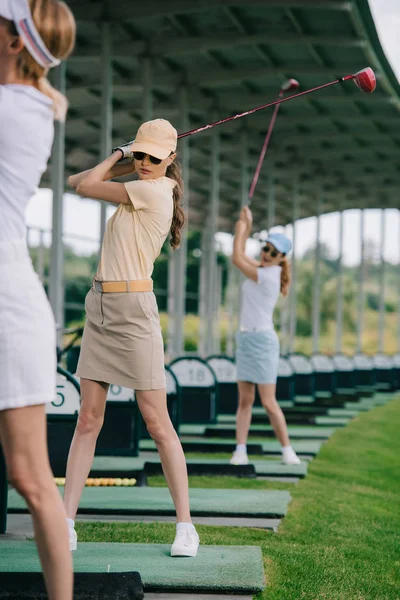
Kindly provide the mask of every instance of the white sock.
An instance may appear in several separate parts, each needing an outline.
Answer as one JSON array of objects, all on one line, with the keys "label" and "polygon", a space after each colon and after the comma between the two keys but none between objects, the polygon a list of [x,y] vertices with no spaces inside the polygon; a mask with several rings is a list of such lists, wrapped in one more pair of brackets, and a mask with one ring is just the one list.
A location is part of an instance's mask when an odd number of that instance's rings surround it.
[{"label": "white sock", "polygon": [[237,444],[236,447],[236,451],[239,452],[247,454],[247,445],[245,444]]},{"label": "white sock", "polygon": [[176,531],[178,532],[184,530],[195,531],[195,528],[193,524],[191,523],[183,522],[180,522],[176,523]]},{"label": "white sock", "polygon": [[69,527],[74,529],[75,523],[75,521],[69,518],[67,518],[67,523]]}]

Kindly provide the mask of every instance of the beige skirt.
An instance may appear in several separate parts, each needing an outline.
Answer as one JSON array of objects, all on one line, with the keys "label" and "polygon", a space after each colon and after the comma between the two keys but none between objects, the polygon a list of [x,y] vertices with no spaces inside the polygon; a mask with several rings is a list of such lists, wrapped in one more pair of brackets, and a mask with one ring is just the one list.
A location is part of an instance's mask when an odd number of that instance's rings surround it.
[{"label": "beige skirt", "polygon": [[166,388],[163,341],[156,299],[153,292],[107,293],[96,291],[93,286],[88,293],[85,301],[86,319],[82,341],[80,357],[76,374],[81,378],[104,382],[137,390],[154,390]]}]

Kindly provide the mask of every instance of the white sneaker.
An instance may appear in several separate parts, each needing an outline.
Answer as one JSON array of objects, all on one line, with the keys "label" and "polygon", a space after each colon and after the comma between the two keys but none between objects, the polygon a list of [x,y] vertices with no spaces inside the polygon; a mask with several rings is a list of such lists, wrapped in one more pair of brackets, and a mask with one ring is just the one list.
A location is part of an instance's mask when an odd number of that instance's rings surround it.
[{"label": "white sneaker", "polygon": [[69,545],[69,547],[71,552],[78,550],[77,549],[77,535],[75,530],[72,526],[68,524]]},{"label": "white sneaker", "polygon": [[297,465],[301,464],[301,462],[299,458],[291,446],[282,450],[282,460],[284,464],[289,465]]},{"label": "white sneaker", "polygon": [[177,531],[174,541],[171,548],[171,557],[196,557],[198,551],[199,543],[199,537],[195,529],[184,529]]},{"label": "white sneaker", "polygon": [[230,464],[238,466],[239,465],[248,465],[249,461],[247,453],[239,450],[235,450],[231,459],[230,460]]}]

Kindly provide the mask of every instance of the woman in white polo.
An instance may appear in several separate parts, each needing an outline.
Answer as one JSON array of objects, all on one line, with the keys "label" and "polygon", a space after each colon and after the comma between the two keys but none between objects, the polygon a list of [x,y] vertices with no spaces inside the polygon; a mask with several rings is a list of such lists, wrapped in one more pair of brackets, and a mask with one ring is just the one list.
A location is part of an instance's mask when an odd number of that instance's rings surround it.
[{"label": "woman in white polo", "polygon": [[[82,396],[80,413],[68,460],[64,500],[69,520],[70,546],[73,551],[77,544],[74,521],[82,491],[93,461],[96,441],[102,426],[109,384],[115,384],[134,389],[139,407],[151,436],[156,442],[165,475],[177,513],[177,532],[171,551],[171,556],[196,556],[200,540],[191,521],[186,463],[180,441],[171,423],[167,409],[163,343],[156,300],[151,279],[154,263],[169,232],[172,248],[178,247],[185,219],[182,207],[183,185],[180,170],[176,163],[177,132],[168,121],[157,119],[141,124],[132,146],[119,148],[108,158],[92,170],[70,177],[69,182],[81,195],[115,203],[120,206],[108,222],[102,246],[101,259],[93,285],[86,298],[86,321],[77,373],[80,378]],[[133,172],[137,173],[139,179],[125,184],[107,180]],[[127,164],[116,165],[122,156],[134,158]]]},{"label": "woman in white polo", "polygon": [[236,423],[236,436],[237,446],[230,462],[235,465],[249,464],[246,447],[255,396],[255,385],[257,385],[262,404],[266,410],[275,433],[282,447],[283,463],[299,465],[300,461],[290,444],[285,417],[276,399],[276,384],[278,373],[280,349],[279,340],[274,328],[273,319],[273,312],[280,293],[287,295],[290,282],[289,266],[286,257],[292,247],[290,240],[283,234],[270,234],[262,250],[260,263],[246,256],[245,246],[252,229],[252,215],[249,207],[244,207],[236,224],[233,254],[233,263],[247,278],[242,287],[242,305],[240,317],[240,329],[237,335],[237,353],[236,357],[239,398]]},{"label": "woman in white polo", "polygon": [[56,399],[56,341],[54,316],[42,285],[33,268],[26,241],[25,209],[36,190],[49,161],[54,135],[54,118],[65,119],[67,100],[50,85],[46,78],[49,69],[57,65],[70,54],[74,46],[76,25],[72,13],[64,3],[56,0],[0,0],[0,439],[5,458],[9,480],[26,501],[33,520],[36,541],[50,600],[71,600],[73,593],[73,576],[64,508],[49,465],[45,405]]}]

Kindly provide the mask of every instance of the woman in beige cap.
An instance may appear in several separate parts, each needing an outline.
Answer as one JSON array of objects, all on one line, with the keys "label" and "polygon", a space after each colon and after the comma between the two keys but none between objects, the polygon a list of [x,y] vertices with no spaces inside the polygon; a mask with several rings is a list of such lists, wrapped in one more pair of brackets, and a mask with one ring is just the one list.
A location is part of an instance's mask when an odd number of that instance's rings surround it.
[{"label": "woman in beige cap", "polygon": [[[157,119],[142,124],[132,144],[118,149],[95,168],[69,178],[69,183],[82,196],[99,199],[118,204],[118,208],[108,222],[102,246],[101,259],[93,285],[86,298],[86,321],[77,373],[80,378],[82,395],[80,412],[68,459],[64,500],[68,516],[71,550],[76,549],[77,542],[74,521],[82,491],[93,461],[96,441],[103,423],[108,388],[111,383],[134,389],[139,407],[149,431],[157,446],[165,475],[177,513],[177,532],[171,551],[171,556],[196,556],[199,543],[197,532],[191,522],[186,462],[180,441],[171,423],[167,409],[163,343],[156,300],[154,295],[151,277],[154,263],[168,234],[172,248],[179,247],[185,216],[182,208],[183,186],[180,168],[175,161],[176,156],[177,132],[167,120]],[[139,179],[124,184],[108,180],[135,172]],[[117,165],[122,156],[134,160]]]},{"label": "woman in beige cap", "polygon": [[[0,0],[0,330],[0,439],[10,482],[23,497],[32,516],[37,547],[50,600],[73,600],[73,576],[64,508],[50,466],[48,456],[45,405],[56,399],[56,329],[53,314],[42,285],[33,268],[26,241],[25,210],[39,184],[51,153],[54,134],[54,120],[64,120],[68,101],[48,83],[47,76],[49,70],[68,57],[74,48],[76,25],[73,15],[65,3],[54,0]],[[7,594],[7,584],[2,580],[0,595]],[[3,549],[4,554],[10,556],[10,567],[14,566],[10,550]]]}]

